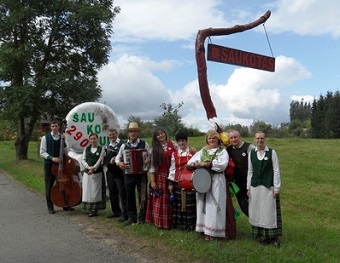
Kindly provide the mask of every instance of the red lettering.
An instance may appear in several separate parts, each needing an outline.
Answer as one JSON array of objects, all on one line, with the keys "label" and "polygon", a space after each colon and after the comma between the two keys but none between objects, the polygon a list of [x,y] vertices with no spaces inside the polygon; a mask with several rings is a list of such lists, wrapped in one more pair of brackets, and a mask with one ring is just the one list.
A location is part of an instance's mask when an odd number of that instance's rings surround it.
[{"label": "red lettering", "polygon": [[225,48],[223,49],[221,49],[221,58],[220,56],[221,61],[225,62],[223,63],[229,63],[227,62],[228,60],[228,55],[229,51],[228,53],[229,50]]},{"label": "red lettering", "polygon": [[76,129],[76,126],[72,125],[70,129],[66,130],[66,133],[70,135],[72,135],[72,131],[73,133]]},{"label": "red lettering", "polygon": [[228,62],[231,64],[234,64],[235,62],[235,54],[234,50],[230,50],[228,58]]},{"label": "red lettering", "polygon": [[80,144],[80,146],[84,147],[82,148],[86,147],[89,142],[89,140],[88,139],[84,139]]},{"label": "red lettering", "polygon": [[224,63],[238,65],[257,69],[270,71],[275,72],[275,58],[265,56],[258,54],[248,52],[236,49],[233,49],[212,44],[208,44],[208,60]]}]

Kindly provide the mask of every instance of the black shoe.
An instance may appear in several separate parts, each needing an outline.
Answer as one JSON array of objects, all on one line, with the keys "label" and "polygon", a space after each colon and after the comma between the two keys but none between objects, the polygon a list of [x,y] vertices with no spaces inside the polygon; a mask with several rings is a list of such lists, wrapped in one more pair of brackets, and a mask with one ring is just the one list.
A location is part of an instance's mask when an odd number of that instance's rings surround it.
[{"label": "black shoe", "polygon": [[53,214],[57,213],[56,212],[54,209],[50,209],[49,208],[48,213]]},{"label": "black shoe", "polygon": [[277,238],[273,238],[272,240],[271,238],[270,244],[274,245],[276,248],[280,248],[281,245],[279,239]]},{"label": "black shoe", "polygon": [[119,217],[118,221],[121,223],[122,223],[128,220],[128,218],[123,216]]},{"label": "black shoe", "polygon": [[98,215],[97,211],[91,211],[88,216],[91,217],[98,216]]},{"label": "black shoe", "polygon": [[109,219],[120,217],[120,215],[114,214],[110,214],[112,215],[107,215],[106,218]]},{"label": "black shoe", "polygon": [[256,241],[263,245],[267,245],[271,243],[267,241],[269,240],[268,239],[264,237],[260,236],[256,236],[258,237],[255,237],[255,241]]},{"label": "black shoe", "polygon": [[124,226],[133,225],[131,224],[135,224],[138,222],[130,219],[124,222]]},{"label": "black shoe", "polygon": [[69,207],[67,206],[62,208],[64,209],[62,210],[67,211],[72,211],[76,210],[72,207]]}]

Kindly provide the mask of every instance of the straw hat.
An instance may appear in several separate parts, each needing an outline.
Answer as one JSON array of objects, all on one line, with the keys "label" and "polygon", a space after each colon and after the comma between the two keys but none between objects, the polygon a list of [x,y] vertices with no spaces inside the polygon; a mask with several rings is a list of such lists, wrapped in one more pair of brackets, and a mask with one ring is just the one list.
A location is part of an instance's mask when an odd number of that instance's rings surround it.
[{"label": "straw hat", "polygon": [[127,130],[130,131],[140,131],[140,129],[138,125],[138,123],[134,122],[130,122]]}]

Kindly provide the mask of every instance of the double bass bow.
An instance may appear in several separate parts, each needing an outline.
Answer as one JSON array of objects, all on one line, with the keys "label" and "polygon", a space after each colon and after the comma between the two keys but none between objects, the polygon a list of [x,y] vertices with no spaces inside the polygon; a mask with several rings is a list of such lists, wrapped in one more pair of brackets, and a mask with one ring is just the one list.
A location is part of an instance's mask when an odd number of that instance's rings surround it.
[{"label": "double bass bow", "polygon": [[60,150],[59,155],[60,163],[52,165],[52,173],[56,178],[55,182],[51,190],[51,200],[55,206],[66,208],[71,207],[77,205],[81,202],[82,192],[80,185],[73,179],[73,174],[76,168],[75,160],[71,158],[64,152],[65,144],[64,136],[62,136],[65,131],[66,127],[66,121],[64,120],[62,124],[61,130],[60,143]]}]

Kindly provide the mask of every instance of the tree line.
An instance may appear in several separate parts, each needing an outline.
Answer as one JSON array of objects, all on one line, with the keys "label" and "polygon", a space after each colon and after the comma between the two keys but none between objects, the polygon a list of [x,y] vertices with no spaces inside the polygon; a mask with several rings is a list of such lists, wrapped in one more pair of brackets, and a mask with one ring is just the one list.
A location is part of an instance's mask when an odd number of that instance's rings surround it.
[{"label": "tree line", "polygon": [[[31,0],[23,1],[0,1],[0,140],[14,140],[17,160],[27,159],[29,141],[38,137],[38,131],[42,122],[56,118],[62,119],[75,106],[89,100],[96,101],[101,97],[101,88],[98,84],[97,75],[98,70],[107,63],[111,48],[110,39],[113,35],[113,21],[120,12],[120,7],[114,5],[112,0],[90,1],[52,1],[48,0],[40,1]],[[262,130],[272,137],[284,137],[293,136],[313,138],[340,138],[340,105],[339,92],[334,93],[328,92],[326,96],[322,96],[311,105],[303,101],[299,102],[292,101],[290,111],[290,123],[284,123],[279,127],[275,127],[260,120],[256,120],[250,127],[243,126],[239,124],[229,124],[225,126],[225,130],[238,129],[243,137],[249,137],[257,130]],[[136,121],[143,129],[142,136],[151,137],[155,126],[164,127],[172,137],[179,130],[185,130],[189,136],[201,136],[202,132],[194,127],[186,127],[183,123],[178,111],[184,102],[177,105],[162,103],[163,113],[150,121],[144,121],[137,116],[130,116],[128,121]],[[126,136],[123,129],[122,136]]]}]

